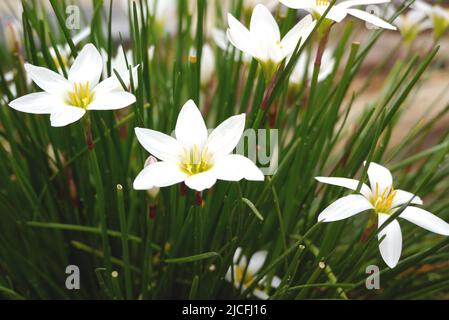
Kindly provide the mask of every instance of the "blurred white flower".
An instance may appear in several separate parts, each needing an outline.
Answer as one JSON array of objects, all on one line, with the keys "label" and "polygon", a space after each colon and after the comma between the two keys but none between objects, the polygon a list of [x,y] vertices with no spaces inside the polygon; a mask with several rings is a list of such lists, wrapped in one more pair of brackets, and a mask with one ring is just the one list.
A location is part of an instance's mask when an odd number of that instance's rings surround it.
[{"label": "blurred white flower", "polygon": [[[9,106],[18,111],[37,114],[50,114],[51,125],[57,127],[68,125],[82,118],[88,110],[114,110],[126,107],[134,103],[135,99],[134,95],[124,91],[115,77],[109,78],[99,83],[103,67],[103,62],[100,54],[93,44],[87,44],[81,51],[70,68],[67,79],[57,73],[45,68],[32,65],[28,63],[24,65],[26,71],[36,85],[45,91],[28,94],[12,101]],[[127,78],[128,74],[123,74],[122,80]]]},{"label": "blurred white flower", "polygon": [[[355,6],[376,4],[389,3],[391,0],[349,0],[347,1],[343,1],[335,5],[331,8],[325,18],[338,22],[341,22],[348,14],[384,29],[396,30],[396,27],[390,24],[376,16],[362,10],[351,8]],[[318,20],[325,12],[331,4],[331,0],[279,0],[286,6],[295,9],[302,9],[307,11],[313,15]]]},{"label": "blurred white flower", "polygon": [[413,5],[414,8],[426,14],[430,18],[432,26],[433,26],[434,30],[435,37],[438,41],[449,29],[449,10],[442,7],[438,5],[431,5],[423,1],[416,1]]},{"label": "blurred white flower", "polygon": [[[419,33],[428,29],[432,28],[432,22],[427,17],[426,13],[421,10],[411,9],[407,13],[399,15],[393,22],[397,27],[406,42],[409,43],[413,42],[415,40]],[[394,8],[390,8],[390,15],[393,16],[395,12]]]},{"label": "blurred white flower", "polygon": [[235,47],[257,59],[263,67],[267,78],[271,78],[278,65],[288,56],[292,54],[296,47],[299,41],[304,42],[312,31],[315,25],[311,16],[309,15],[304,18],[289,31],[281,41],[279,28],[274,18],[268,9],[259,3],[255,8],[252,14],[249,30],[230,14],[228,14],[228,21],[229,27],[227,33],[228,38]]},{"label": "blurred white flower", "polygon": [[[292,72],[289,79],[290,83],[294,85],[299,85],[305,80],[310,80],[313,74],[314,66],[314,61],[310,59],[309,55],[307,53],[303,52],[300,56],[295,67]],[[318,77],[318,82],[325,80],[332,72],[334,68],[335,64],[335,60],[332,53],[331,49],[325,49],[322,58],[320,70]],[[304,78],[307,72],[307,79]]]},{"label": "blurred white flower", "polygon": [[[423,205],[423,201],[418,196],[403,190],[395,190],[392,185],[393,181],[391,173],[387,168],[375,163],[370,163],[368,170],[368,175],[370,183],[370,187],[363,183],[359,195],[349,195],[339,199],[322,211],[318,217],[318,221],[329,222],[342,220],[368,210],[374,211],[377,216],[379,228],[398,210],[405,204]],[[383,259],[390,268],[394,268],[397,264],[400,258],[402,249],[402,234],[398,220],[392,220],[378,235],[379,240],[383,239],[379,245],[380,252]],[[411,206],[407,206],[399,217],[415,224],[425,229],[438,234],[445,235],[449,235],[449,224],[443,220],[429,212],[417,207]],[[344,187],[356,191],[359,184],[358,180],[343,178],[315,177],[319,182]]]},{"label": "blurred white flower", "polygon": [[[242,254],[242,248],[238,247],[236,250],[233,257],[233,266],[229,268],[225,276],[225,279],[233,284],[238,290],[240,287],[242,292],[248,288],[252,284],[261,268],[262,268],[266,260],[267,255],[267,251],[258,251],[253,254],[248,263],[246,256]],[[280,278],[275,275],[272,279],[271,284],[267,285],[267,278],[262,278],[252,293],[256,297],[263,300],[267,300],[269,296],[267,292],[270,288],[278,288],[281,282]]]},{"label": "blurred white flower", "polygon": [[20,22],[17,20],[13,20],[7,24],[4,30],[4,34],[5,38],[6,46],[10,52],[16,52],[21,41],[20,33],[22,28]]},{"label": "blurred white flower", "polygon": [[141,145],[151,154],[162,161],[151,164],[142,170],[134,181],[134,190],[145,190],[155,187],[164,187],[183,182],[190,188],[199,191],[211,188],[217,180],[238,181],[244,178],[248,180],[263,181],[264,175],[251,160],[241,155],[231,153],[235,148],[240,140],[245,126],[245,114],[234,116],[226,120],[209,134],[201,114],[194,102],[190,99],[182,108],[178,116],[175,131],[176,139],[172,137],[150,129],[135,128],[136,135]]},{"label": "blurred white flower", "polygon": [[[159,187],[154,187],[147,190],[147,193],[151,199],[152,199],[156,198],[159,193],[160,189]],[[146,160],[144,166],[144,167],[148,167],[148,166],[157,162],[158,160],[154,157],[150,155]]]},{"label": "blurred white flower", "polygon": [[[215,72],[215,56],[213,51],[210,45],[206,43],[207,44],[204,44],[202,49],[201,68],[201,73],[200,78],[202,88],[203,87],[205,87],[209,84],[212,79]],[[192,48],[190,53],[190,57],[196,57],[196,49]]]}]

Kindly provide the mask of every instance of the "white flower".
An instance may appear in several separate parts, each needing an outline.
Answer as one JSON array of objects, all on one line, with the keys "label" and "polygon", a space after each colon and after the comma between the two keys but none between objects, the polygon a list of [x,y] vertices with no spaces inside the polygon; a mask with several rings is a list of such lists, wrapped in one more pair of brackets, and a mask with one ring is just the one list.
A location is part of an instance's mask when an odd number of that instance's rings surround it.
[{"label": "white flower", "polygon": [[[233,266],[229,268],[224,278],[229,282],[230,282],[238,289],[241,287],[242,292],[250,286],[263,266],[267,256],[267,251],[258,251],[253,254],[248,263],[246,256],[242,255],[242,248],[238,247],[236,250],[233,257]],[[253,291],[253,295],[260,299],[265,300],[269,298],[267,292],[270,288],[278,288],[281,282],[281,278],[274,276],[271,281],[271,285],[267,285],[267,280],[264,276]],[[266,289],[262,291],[261,286]]]},{"label": "white flower", "polygon": [[[325,18],[338,22],[341,22],[348,14],[382,28],[387,29],[396,30],[396,27],[390,24],[376,16],[362,10],[351,8],[355,6],[375,4],[389,3],[391,0],[349,0],[338,3],[331,8]],[[303,9],[314,15],[317,20],[322,16],[331,4],[331,0],[281,0],[279,1],[288,7],[295,9]]]},{"label": "white flower", "polygon": [[449,28],[449,10],[442,7],[438,5],[430,5],[422,1],[416,1],[413,5],[413,7],[427,14],[431,21],[432,26],[433,26],[436,39],[440,39],[445,33]]},{"label": "white flower", "polygon": [[228,21],[229,27],[227,33],[228,38],[235,47],[257,59],[264,67],[269,66],[271,72],[280,62],[293,53],[297,45],[299,40],[303,43],[312,31],[315,25],[311,16],[309,15],[304,18],[289,31],[281,41],[279,28],[274,18],[268,9],[259,3],[255,8],[252,14],[249,30],[230,14],[228,14]]},{"label": "white flower", "polygon": [[[308,57],[307,53],[302,53],[299,58],[295,67],[293,70],[289,80],[291,84],[298,85],[304,81],[304,77],[307,71],[308,80],[310,80],[313,74],[314,66],[313,60]],[[318,77],[318,81],[320,82],[326,79],[332,72],[334,68],[335,64],[335,60],[333,57],[332,51],[328,49],[325,49],[322,58],[320,71]]]},{"label": "white flower", "polygon": [[[215,72],[215,56],[213,51],[209,44],[204,44],[203,47],[202,51],[201,66],[201,74],[200,76],[201,86],[204,87],[208,85],[212,79]],[[191,57],[196,57],[196,49],[192,47],[190,54]]]},{"label": "white flower", "polygon": [[161,161],[151,164],[142,170],[134,182],[134,190],[144,190],[155,187],[164,187],[183,182],[190,188],[199,191],[212,187],[217,180],[238,181],[244,178],[248,180],[261,181],[265,180],[263,174],[251,160],[241,155],[231,153],[237,145],[243,133],[245,125],[245,114],[234,116],[221,123],[209,136],[205,123],[199,110],[193,101],[189,100],[183,107],[178,116],[175,131],[176,139],[172,137],[150,129],[136,128],[135,132],[140,143],[147,151]]},{"label": "white flower", "polygon": [[[398,15],[394,22],[397,27],[401,33],[403,37],[408,43],[413,42],[416,38],[418,34],[425,30],[432,28],[432,23],[430,19],[426,19],[426,13],[421,10],[411,9],[405,14]],[[396,10],[392,9],[390,11],[391,16],[393,16]]]},{"label": "white flower", "polygon": [[[387,219],[405,204],[409,203],[417,205],[422,205],[423,203],[421,199],[413,194],[402,190],[395,190],[392,185],[393,179],[389,170],[381,165],[372,162],[367,170],[371,188],[363,183],[359,195],[349,195],[339,199],[324,210],[318,217],[318,221],[329,222],[345,219],[358,214],[364,211],[371,210],[377,215],[378,223],[378,227],[381,227]],[[392,220],[378,235],[379,240],[384,237],[379,246],[381,255],[386,264],[391,268],[395,267],[399,261],[402,249],[402,236],[400,226],[398,220]],[[399,217],[415,224],[425,229],[438,234],[445,235],[449,235],[449,224],[431,213],[415,206],[407,206]],[[323,183],[340,186],[353,190],[357,189],[359,181],[345,178],[339,178],[317,177],[318,181]]]},{"label": "white flower", "polygon": [[[48,69],[28,64],[24,65],[26,71],[36,85],[40,87],[43,91],[29,94],[10,102],[9,106],[18,111],[37,114],[50,114],[51,125],[55,127],[60,127],[73,123],[83,117],[88,110],[114,110],[123,108],[135,103],[135,97],[130,93],[123,91],[122,87],[115,77],[109,78],[99,83],[103,67],[103,62],[100,54],[93,44],[87,44],[81,51],[75,60],[68,73],[68,80],[59,74]],[[125,73],[122,78],[126,79],[127,75]]]}]

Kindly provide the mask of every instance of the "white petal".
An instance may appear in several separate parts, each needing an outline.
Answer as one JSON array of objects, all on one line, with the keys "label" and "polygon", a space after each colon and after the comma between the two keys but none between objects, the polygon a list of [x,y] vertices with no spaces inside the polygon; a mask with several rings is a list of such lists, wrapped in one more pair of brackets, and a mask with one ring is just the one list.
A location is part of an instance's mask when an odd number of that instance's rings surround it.
[{"label": "white petal", "polygon": [[[73,44],[77,45],[79,43],[85,39],[89,36],[91,32],[91,28],[89,27],[85,27],[87,28],[84,28],[77,34],[72,37]],[[69,51],[70,48],[69,45],[66,51]]]},{"label": "white petal", "polygon": [[[391,268],[394,268],[397,264],[400,258],[402,249],[402,235],[401,231],[400,226],[397,220],[393,220],[390,224],[383,229],[378,235],[379,241],[385,234],[385,238],[380,242],[379,247],[381,255],[386,264]],[[379,213],[378,216],[378,226],[383,225],[390,216],[390,215]]]},{"label": "white petal", "polygon": [[228,282],[232,282],[232,274],[233,266],[229,267],[225,275],[225,280]]},{"label": "white petal", "polygon": [[287,56],[293,53],[297,45],[299,40],[301,39],[301,46],[308,37],[315,27],[316,21],[313,20],[311,15],[307,15],[292,28],[284,37],[281,42],[282,47],[285,54]]},{"label": "white petal", "polygon": [[449,236],[449,224],[440,218],[433,214],[427,211],[420,208],[414,207],[407,207],[400,215],[399,217],[404,219],[417,225],[425,229],[438,234],[443,235]]},{"label": "white petal", "polygon": [[195,104],[193,100],[190,100],[185,103],[180,112],[178,116],[175,130],[175,134],[178,141],[185,147],[190,148],[195,145],[201,150],[206,142],[208,134],[206,125],[200,112],[198,108]]},{"label": "white petal", "polygon": [[85,109],[77,107],[71,106],[61,106],[53,109],[50,117],[51,125],[54,127],[60,127],[68,125],[77,121],[83,117],[86,112]]},{"label": "white petal", "polygon": [[[334,21],[338,23],[342,21],[347,15],[347,9],[342,8],[338,6],[333,6],[329,11],[326,16],[326,19],[329,19]],[[326,8],[322,7],[322,9],[320,10],[318,10],[321,15],[324,15]]]},{"label": "white petal", "polygon": [[267,38],[272,39],[276,41],[280,41],[280,31],[276,21],[269,10],[262,4],[258,4],[254,9],[251,17],[250,26],[250,33],[253,35],[257,35],[257,39],[262,39]]},{"label": "white petal", "polygon": [[185,181],[185,184],[190,188],[197,191],[202,191],[210,188],[216,183],[217,179],[215,175],[214,170],[210,170],[189,176]]},{"label": "white petal", "polygon": [[396,27],[385,21],[376,16],[365,11],[364,11],[357,9],[349,9],[348,8],[347,13],[355,17],[368,22],[376,26],[385,29],[394,30],[398,29]]},{"label": "white petal", "polygon": [[211,80],[215,72],[215,56],[213,51],[209,44],[205,44],[203,47],[202,57],[201,64],[201,84],[203,85],[207,85]]},{"label": "white petal", "polygon": [[244,131],[245,125],[245,114],[240,114],[242,115],[233,116],[229,118],[223,122],[215,129],[212,132],[209,136],[207,142],[207,146],[210,153],[216,156],[222,156],[230,154],[236,147],[240,140]]},{"label": "white petal", "polygon": [[349,195],[344,197],[337,200],[321,212],[318,217],[318,221],[329,222],[337,221],[342,220],[368,210],[373,209],[373,207],[369,201],[365,197],[361,195]]},{"label": "white petal", "polygon": [[272,289],[273,288],[278,288],[280,285],[282,281],[279,277],[275,276],[273,276],[271,284]]},{"label": "white petal", "polygon": [[134,190],[146,190],[150,189],[154,187],[165,187],[173,185],[181,182],[185,180],[187,176],[187,174],[181,171],[179,167],[175,164],[170,162],[165,162],[161,161],[149,165],[142,170],[139,174],[134,181],[133,186]]},{"label": "white petal", "polygon": [[230,42],[238,49],[248,54],[252,55],[254,54],[252,44],[252,40],[251,35],[248,29],[242,25],[239,21],[230,14],[228,14],[228,22],[229,28],[227,31],[227,36]]},{"label": "white petal", "polygon": [[241,155],[235,154],[230,154],[219,159],[214,165],[213,169],[215,173],[216,178],[220,180],[233,181],[239,181],[242,179],[253,181],[264,181],[264,176],[261,170],[249,159]]},{"label": "white petal", "polygon": [[83,48],[75,60],[70,69],[68,74],[68,78],[71,83],[80,83],[84,84],[87,82],[89,82],[90,87],[93,88],[97,85],[101,76],[103,67],[103,61],[101,55],[93,44],[86,44]]},{"label": "white petal", "polygon": [[263,266],[265,262],[268,252],[264,250],[262,251],[258,251],[253,254],[249,262],[248,267],[248,272],[252,274],[253,275],[258,273]]},{"label": "white petal", "polygon": [[9,105],[12,108],[18,111],[29,113],[38,114],[50,114],[53,108],[57,107],[64,106],[64,102],[52,95],[48,93],[44,92],[38,92],[36,93],[32,93],[18,98],[10,102]]},{"label": "white petal", "polygon": [[418,196],[406,191],[398,189],[399,190],[395,190],[396,194],[392,203],[392,208],[395,208],[407,203],[412,199],[411,204],[415,204],[422,205],[423,203],[422,199]]},{"label": "white petal", "polygon": [[304,9],[304,10],[313,8],[316,4],[315,0],[280,0],[281,3],[290,8],[297,9]]},{"label": "white petal", "polygon": [[[123,87],[120,82],[116,75],[115,74],[110,77],[102,81],[95,87],[94,92],[98,94],[104,94],[108,93],[112,91],[123,91]],[[125,71],[127,72],[118,73],[121,79],[124,83],[126,87],[129,87],[130,82],[130,78],[129,71]],[[133,79],[137,78],[136,73],[137,75],[137,68],[139,67],[133,67],[132,71],[132,75]]]},{"label": "white petal", "polygon": [[236,264],[242,264],[239,262],[244,262],[243,265],[246,266],[247,262],[246,263],[246,258],[243,254],[242,256],[242,248],[240,247],[238,247],[235,252],[233,256],[233,263]]},{"label": "white petal", "polygon": [[374,193],[376,190],[376,186],[378,186],[378,192],[382,194],[385,189],[391,190],[393,178],[390,171],[386,168],[376,163],[371,162],[367,171],[370,182],[372,192]]},{"label": "white petal", "polygon": [[94,100],[88,105],[87,110],[115,110],[124,108],[134,103],[135,103],[136,99],[134,95],[128,92],[122,91],[114,91],[106,94],[98,95],[94,95]]},{"label": "white petal", "polygon": [[[356,191],[359,184],[359,181],[354,179],[341,178],[335,177],[316,177],[315,179],[320,182],[323,183],[338,186],[344,187]],[[371,191],[369,187],[365,184],[363,183],[361,187],[360,193],[366,197],[368,199],[369,199],[371,195]]]},{"label": "white petal", "polygon": [[349,8],[355,6],[363,5],[380,4],[384,3],[388,3],[392,0],[348,0],[350,1],[345,1],[337,5],[338,6],[344,8]]},{"label": "white petal", "polygon": [[57,73],[45,68],[36,66],[26,63],[24,67],[27,73],[33,81],[38,86],[43,90],[49,93],[53,94],[64,95],[72,89],[71,85],[64,77]]},{"label": "white petal", "polygon": [[150,129],[140,128],[135,128],[135,132],[138,140],[141,145],[151,154],[157,158],[164,161],[169,161],[175,163],[179,162],[179,156],[182,148],[178,141],[170,136]]}]

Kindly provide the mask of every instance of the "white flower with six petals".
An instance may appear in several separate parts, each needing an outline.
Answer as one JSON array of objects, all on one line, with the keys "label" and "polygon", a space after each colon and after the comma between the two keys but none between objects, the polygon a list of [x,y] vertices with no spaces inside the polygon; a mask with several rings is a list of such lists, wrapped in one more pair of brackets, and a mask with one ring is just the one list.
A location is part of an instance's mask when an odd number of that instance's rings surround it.
[{"label": "white flower with six petals", "polygon": [[[23,66],[34,83],[45,91],[28,94],[10,102],[9,107],[22,112],[38,114],[50,114],[51,125],[55,127],[65,126],[77,121],[85,115],[88,110],[116,110],[129,106],[135,102],[135,95],[125,92],[115,76],[109,78],[99,83],[102,74],[103,62],[100,54],[93,44],[87,44],[77,56],[68,73],[68,79],[53,71],[45,68],[28,64]],[[122,78],[126,79],[128,75],[124,74]]]},{"label": "white flower with six petals", "polygon": [[228,21],[229,27],[227,31],[228,38],[235,47],[259,61],[270,74],[276,66],[288,56],[292,54],[301,38],[301,46],[313,30],[315,23],[309,14],[299,22],[286,34],[282,40],[278,24],[268,9],[263,4],[258,4],[254,9],[251,17],[250,28],[249,30],[230,14],[228,14]]},{"label": "white flower with six petals", "polygon": [[[350,15],[384,29],[396,30],[396,27],[374,15],[362,10],[354,9],[355,6],[377,4],[389,3],[391,0],[350,0],[346,1],[343,1],[331,7],[326,16],[327,19],[332,20],[338,23],[340,22],[349,15]],[[281,3],[290,8],[297,9],[301,9],[309,12],[318,20],[326,11],[329,7],[332,1],[328,0],[280,0]]]},{"label": "white flower with six petals", "polygon": [[[371,188],[363,183],[359,195],[349,195],[337,200],[325,209],[319,214],[318,221],[327,222],[339,221],[369,210],[374,211],[377,216],[379,229],[389,218],[389,217],[406,204],[422,205],[423,201],[417,196],[409,192],[393,188],[393,179],[390,171],[386,168],[378,164],[372,162],[368,168],[368,175]],[[402,234],[398,220],[392,220],[378,235],[380,242],[379,247],[381,255],[386,264],[391,268],[395,267],[400,259],[402,248]],[[449,224],[440,218],[425,210],[414,206],[407,206],[402,212],[399,217],[415,224],[429,231],[442,235],[449,235]],[[315,177],[319,182],[343,187],[353,190],[356,190],[359,184],[358,180],[343,178],[321,177]]]},{"label": "white flower with six petals", "polygon": [[149,153],[161,161],[149,165],[142,170],[134,181],[134,190],[145,190],[157,187],[165,187],[183,182],[190,188],[199,191],[211,188],[217,180],[236,181],[243,179],[258,181],[264,181],[264,175],[251,160],[241,155],[230,153],[235,149],[241,138],[245,127],[245,114],[233,116],[223,122],[209,134],[201,113],[193,101],[189,100],[182,108],[178,116],[175,132],[176,139],[168,135],[150,129],[136,128],[135,132],[140,143]]},{"label": "white flower with six petals", "polygon": [[[252,283],[263,266],[266,260],[268,253],[267,251],[258,251],[253,254],[248,263],[247,257],[242,254],[242,248],[238,247],[236,250],[233,257],[233,266],[229,268],[225,276],[226,281],[233,283],[234,287],[243,291],[247,289]],[[262,300],[266,300],[270,297],[267,292],[270,288],[278,288],[281,282],[281,278],[274,276],[271,281],[271,284],[267,286],[267,278],[263,277],[253,291],[253,295]],[[261,287],[266,288],[263,291]]]}]

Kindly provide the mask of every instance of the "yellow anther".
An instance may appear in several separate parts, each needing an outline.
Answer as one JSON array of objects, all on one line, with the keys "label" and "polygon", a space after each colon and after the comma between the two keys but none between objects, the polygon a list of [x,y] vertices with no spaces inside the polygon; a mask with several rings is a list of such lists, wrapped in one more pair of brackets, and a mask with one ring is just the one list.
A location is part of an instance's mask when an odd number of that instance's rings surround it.
[{"label": "yellow anther", "polygon": [[[247,270],[245,275],[244,273],[245,269],[239,266],[236,266],[235,269],[235,275],[234,273],[235,278],[235,282],[239,283],[243,283],[246,287],[249,287],[252,283],[254,280],[254,276]],[[244,276],[244,280],[243,278]]]},{"label": "yellow anther", "polygon": [[[376,189],[374,194],[371,198],[371,203],[374,207],[376,212],[379,213],[384,213],[386,214],[390,212],[392,208],[391,208],[395,197],[397,193],[397,191],[391,186],[386,188],[382,190],[379,190],[379,186],[377,182],[376,184]],[[380,191],[382,192],[380,195]]]},{"label": "yellow anther", "polygon": [[200,151],[197,145],[193,145],[190,150],[184,148],[181,158],[180,166],[183,171],[191,175],[207,171],[212,167],[211,157],[206,146],[200,153]]},{"label": "yellow anther", "polygon": [[316,6],[328,6],[330,4],[330,0],[316,0]]},{"label": "yellow anther", "polygon": [[67,100],[66,103],[72,106],[78,107],[81,108],[86,109],[89,104],[93,101],[94,96],[93,92],[90,91],[89,82],[88,80],[85,84],[79,83],[74,83],[74,90],[68,94]]}]

